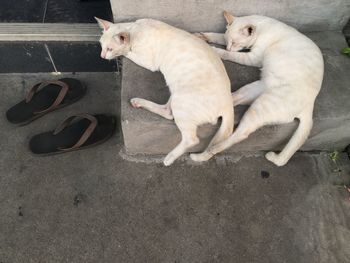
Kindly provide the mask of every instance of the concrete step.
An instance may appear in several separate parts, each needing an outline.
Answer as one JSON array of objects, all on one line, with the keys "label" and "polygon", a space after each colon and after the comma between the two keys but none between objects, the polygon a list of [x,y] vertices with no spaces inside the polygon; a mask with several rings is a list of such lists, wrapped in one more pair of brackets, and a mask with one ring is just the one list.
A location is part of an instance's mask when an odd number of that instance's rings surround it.
[{"label": "concrete step", "polygon": [[[325,63],[325,73],[323,87],[316,101],[314,113],[314,127],[308,140],[301,150],[307,151],[343,149],[350,143],[350,76],[349,72],[350,64],[350,59],[339,52],[347,44],[344,37],[340,32],[329,31],[306,34],[316,42],[323,52]],[[165,103],[169,96],[169,92],[161,73],[153,73],[136,65],[125,58],[123,63],[121,107],[122,126],[126,151],[130,154],[166,154],[180,142],[180,134],[173,121],[166,120],[156,115],[141,109],[135,109],[130,106],[129,100],[134,97],[144,98],[159,103]],[[227,150],[227,152],[241,152],[241,153],[272,150],[280,150],[294,132],[298,122],[294,122],[286,125],[268,126],[261,128],[244,141]],[[224,62],[232,83],[232,89],[236,90],[246,84],[259,79],[259,69],[239,65],[229,62]],[[204,149],[217,130],[218,126],[205,125],[199,128],[197,133],[202,142],[190,151],[200,151]],[[237,124],[247,108],[239,106],[235,108],[235,123]]]},{"label": "concrete step", "polygon": [[97,24],[81,24],[75,23],[73,24],[55,23],[0,23],[0,41],[65,41],[92,42],[96,42],[100,39],[101,31]]}]

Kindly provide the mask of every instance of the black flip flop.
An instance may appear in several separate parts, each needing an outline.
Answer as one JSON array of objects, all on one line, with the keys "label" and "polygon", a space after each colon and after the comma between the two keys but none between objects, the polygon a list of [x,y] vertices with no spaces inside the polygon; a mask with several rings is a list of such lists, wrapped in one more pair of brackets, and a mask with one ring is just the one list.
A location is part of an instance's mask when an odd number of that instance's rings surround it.
[{"label": "black flip flop", "polygon": [[63,79],[52,81],[47,81],[35,84],[30,90],[27,95],[26,98],[8,110],[6,114],[8,121],[14,124],[21,125],[25,125],[38,118],[43,116],[48,113],[55,110],[69,105],[81,99],[86,94],[86,88],[79,80],[70,78],[61,78]]},{"label": "black flip flop", "polygon": [[[114,116],[102,114],[95,115],[83,114],[78,114],[67,118],[53,131],[51,131],[36,135],[32,137],[29,143],[30,150],[35,154],[40,155],[51,155],[69,152],[83,149],[95,146],[108,140],[114,133],[116,126],[116,119]],[[78,119],[74,122],[71,122],[75,119]]]}]

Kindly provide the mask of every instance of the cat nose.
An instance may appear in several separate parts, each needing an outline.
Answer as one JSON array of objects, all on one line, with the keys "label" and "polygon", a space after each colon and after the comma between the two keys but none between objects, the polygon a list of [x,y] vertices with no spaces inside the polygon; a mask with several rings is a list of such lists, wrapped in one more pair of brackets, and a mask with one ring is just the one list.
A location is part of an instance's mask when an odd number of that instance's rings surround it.
[{"label": "cat nose", "polygon": [[100,56],[102,56],[100,57],[104,59],[106,57],[106,53],[102,51]]}]

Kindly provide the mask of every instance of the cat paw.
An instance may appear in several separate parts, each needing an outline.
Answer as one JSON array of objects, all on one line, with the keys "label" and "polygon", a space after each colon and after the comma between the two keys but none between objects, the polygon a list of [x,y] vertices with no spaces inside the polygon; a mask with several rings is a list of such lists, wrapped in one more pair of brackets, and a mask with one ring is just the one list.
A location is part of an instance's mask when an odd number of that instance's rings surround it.
[{"label": "cat paw", "polygon": [[165,166],[170,166],[174,161],[172,157],[172,156],[167,155],[164,160],[163,163]]},{"label": "cat paw", "polygon": [[211,46],[211,47],[214,51],[215,53],[219,55],[222,59],[226,60],[228,59],[227,56],[227,51],[221,48],[218,48],[214,46]]},{"label": "cat paw", "polygon": [[284,166],[287,162],[289,160],[285,160],[281,159],[279,155],[273,152],[268,152],[265,156],[267,160],[271,161],[273,163],[277,166]]},{"label": "cat paw", "polygon": [[206,152],[201,153],[196,154],[194,153],[190,154],[190,158],[194,161],[197,162],[201,162],[208,161],[212,156],[212,155]]},{"label": "cat paw", "polygon": [[137,98],[134,98],[130,100],[130,102],[132,106],[132,107],[136,108],[140,108],[141,106],[141,99]]},{"label": "cat paw", "polygon": [[216,53],[220,53],[221,51],[220,52],[221,49],[214,46],[211,46],[211,47]]}]

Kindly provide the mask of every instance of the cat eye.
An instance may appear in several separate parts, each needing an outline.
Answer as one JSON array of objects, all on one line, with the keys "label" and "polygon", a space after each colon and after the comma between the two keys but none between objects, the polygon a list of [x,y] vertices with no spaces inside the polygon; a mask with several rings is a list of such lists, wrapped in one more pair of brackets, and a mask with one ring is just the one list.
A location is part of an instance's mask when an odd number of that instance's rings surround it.
[{"label": "cat eye", "polygon": [[246,36],[247,37],[252,36],[255,32],[255,26],[251,25],[248,25],[246,26],[240,30],[242,35]]},{"label": "cat eye", "polygon": [[112,51],[112,49],[111,48],[107,48],[107,51]]},{"label": "cat eye", "polygon": [[118,33],[120,34],[117,34],[113,36],[116,40],[121,40],[119,41],[124,42],[126,40],[126,36],[123,35],[123,33]]}]

